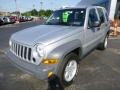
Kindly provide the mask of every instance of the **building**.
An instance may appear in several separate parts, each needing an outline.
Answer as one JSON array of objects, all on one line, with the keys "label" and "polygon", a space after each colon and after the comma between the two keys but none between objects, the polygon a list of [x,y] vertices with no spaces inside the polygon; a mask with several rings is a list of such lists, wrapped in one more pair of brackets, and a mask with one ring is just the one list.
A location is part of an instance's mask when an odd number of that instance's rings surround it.
[{"label": "building", "polygon": [[10,12],[4,12],[0,11],[0,16],[10,16],[11,15]]},{"label": "building", "polygon": [[120,0],[82,0],[76,5],[79,6],[83,5],[82,6],[84,5],[87,6],[93,5],[102,6],[106,8],[108,12],[110,20],[114,20],[114,17],[117,16],[120,18]]}]

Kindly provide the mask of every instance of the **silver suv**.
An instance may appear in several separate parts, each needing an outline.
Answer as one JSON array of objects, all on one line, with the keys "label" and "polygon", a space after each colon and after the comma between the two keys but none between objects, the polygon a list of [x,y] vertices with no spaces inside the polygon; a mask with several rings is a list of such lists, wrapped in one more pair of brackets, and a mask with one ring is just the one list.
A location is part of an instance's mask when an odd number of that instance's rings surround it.
[{"label": "silver suv", "polygon": [[43,80],[45,80],[49,78],[53,75],[57,76],[63,86],[66,86],[71,84],[73,80],[76,75],[78,67],[78,64],[79,60],[83,58],[89,52],[95,48],[100,48],[98,49],[102,50],[106,49],[107,45],[107,40],[109,33],[110,25],[108,20],[108,16],[106,10],[102,7],[94,6],[90,6],[88,7],[78,7],[66,8],[58,10],[55,11],[46,22],[44,25],[41,25],[29,28],[16,33],[12,35],[9,42],[10,48],[7,52],[7,56],[11,59],[10,62],[11,62],[16,66],[24,71],[25,71],[34,75]]}]

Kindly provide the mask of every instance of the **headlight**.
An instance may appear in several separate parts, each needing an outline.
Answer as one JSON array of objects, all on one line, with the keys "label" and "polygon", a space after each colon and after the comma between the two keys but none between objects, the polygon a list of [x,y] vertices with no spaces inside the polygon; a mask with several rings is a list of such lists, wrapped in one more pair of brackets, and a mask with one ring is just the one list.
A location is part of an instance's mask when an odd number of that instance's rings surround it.
[{"label": "headlight", "polygon": [[12,44],[11,40],[9,40],[9,46],[13,45]]},{"label": "headlight", "polygon": [[44,46],[42,45],[37,45],[36,49],[39,56],[42,57],[43,57],[45,53],[44,50]]}]

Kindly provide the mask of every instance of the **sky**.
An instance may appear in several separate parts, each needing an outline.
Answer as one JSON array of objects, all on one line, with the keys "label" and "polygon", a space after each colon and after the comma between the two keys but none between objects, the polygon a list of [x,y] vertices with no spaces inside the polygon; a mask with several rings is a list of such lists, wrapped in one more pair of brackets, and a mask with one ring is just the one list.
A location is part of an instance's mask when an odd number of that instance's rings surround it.
[{"label": "sky", "polygon": [[17,2],[17,4],[18,8],[16,8],[15,0],[0,0],[0,11],[4,11],[11,12],[18,10],[21,12],[23,12],[31,10],[34,8],[38,10],[40,10],[41,9],[41,5],[40,2],[43,2],[42,9],[53,9],[54,10],[58,9],[63,6],[73,6],[77,4],[77,3],[81,1],[82,0],[16,0]]}]

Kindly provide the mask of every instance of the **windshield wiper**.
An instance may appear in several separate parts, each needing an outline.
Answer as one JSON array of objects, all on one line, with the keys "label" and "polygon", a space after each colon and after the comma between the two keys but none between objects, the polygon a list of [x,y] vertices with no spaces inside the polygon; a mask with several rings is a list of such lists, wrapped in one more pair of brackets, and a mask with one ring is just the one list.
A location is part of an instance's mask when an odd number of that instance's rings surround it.
[{"label": "windshield wiper", "polygon": [[54,25],[50,22],[45,22],[46,25]]}]

